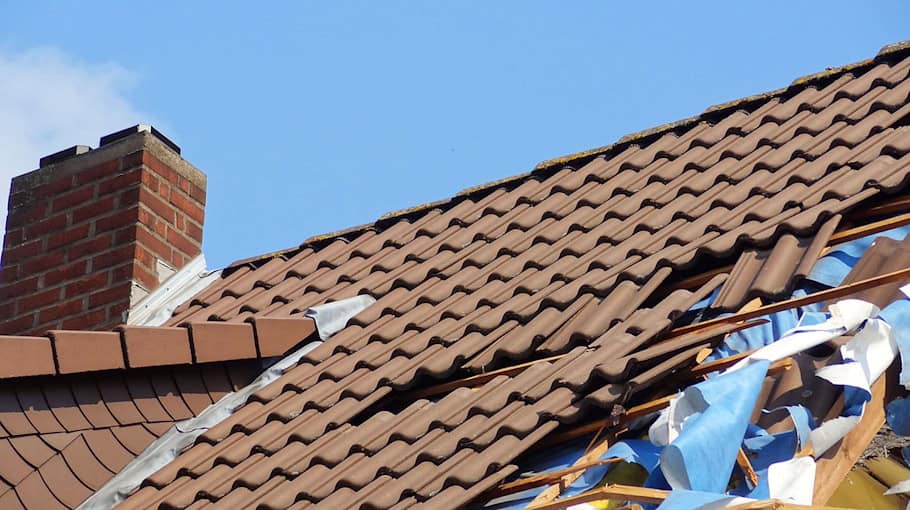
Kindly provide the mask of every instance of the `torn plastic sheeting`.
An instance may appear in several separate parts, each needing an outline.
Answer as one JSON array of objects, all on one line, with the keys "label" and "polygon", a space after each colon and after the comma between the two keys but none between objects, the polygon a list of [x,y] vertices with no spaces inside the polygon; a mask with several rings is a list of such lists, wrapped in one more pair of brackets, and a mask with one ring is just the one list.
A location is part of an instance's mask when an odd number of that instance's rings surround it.
[{"label": "torn plastic sheeting", "polygon": [[197,416],[177,423],[150,445],[109,481],[78,507],[78,509],[92,510],[109,509],[124,500],[145,479],[159,469],[172,461],[186,448],[193,444],[196,438],[210,428],[228,417],[246,402],[249,396],[279,377],[288,369],[292,367],[307,353],[323,342],[317,341],[308,344],[270,366],[252,382],[240,390],[226,395],[217,402],[209,406]]},{"label": "torn plastic sheeting", "polygon": [[809,433],[810,441],[816,457],[821,456],[855,427],[862,418],[866,403],[871,400],[871,386],[885,371],[897,355],[897,346],[891,327],[882,319],[869,319],[840,350],[845,363],[823,367],[817,371],[816,375],[834,384],[844,386],[844,412],[842,416],[826,421]]},{"label": "torn plastic sheeting", "polygon": [[910,225],[874,234],[846,243],[834,246],[828,253],[817,261],[810,273],[806,278],[819,283],[833,287],[839,286],[853,267],[878,237],[887,237],[901,242],[910,232]]},{"label": "torn plastic sheeting", "polygon": [[888,424],[895,433],[902,436],[910,436],[910,398],[897,398],[886,405],[886,420]]},{"label": "torn plastic sheeting", "polygon": [[885,495],[906,494],[910,494],[910,479],[898,483],[890,487],[884,494]]},{"label": "torn plastic sheeting", "polygon": [[[737,372],[716,377],[686,389],[668,414],[667,419],[656,428],[666,426],[678,436],[660,454],[661,471],[671,488],[678,489],[724,493],[738,453],[769,366],[768,362],[759,361]],[[672,432],[658,433],[652,425],[652,433],[657,436],[672,437]]]},{"label": "torn plastic sheeting", "polygon": [[[901,360],[901,370],[899,376],[899,381],[906,389],[910,390],[910,299],[901,299],[890,304],[883,310],[880,315],[892,328],[894,332]],[[910,286],[905,286],[900,289],[906,295],[910,295]]]},{"label": "torn plastic sheeting", "polygon": [[344,299],[337,301],[316,306],[305,311],[304,315],[313,319],[316,325],[317,330],[321,339],[325,340],[345,327],[349,320],[369,306],[376,302],[374,297],[367,295],[359,295],[354,297]]},{"label": "torn plastic sheeting", "polygon": [[836,338],[856,329],[867,320],[878,315],[880,310],[874,305],[861,300],[851,299],[846,299],[830,305],[831,317],[823,323],[809,326],[804,326],[793,329],[785,336],[777,341],[766,346],[740,361],[726,371],[727,373],[739,370],[758,360],[762,360],[774,362],[788,357]]}]

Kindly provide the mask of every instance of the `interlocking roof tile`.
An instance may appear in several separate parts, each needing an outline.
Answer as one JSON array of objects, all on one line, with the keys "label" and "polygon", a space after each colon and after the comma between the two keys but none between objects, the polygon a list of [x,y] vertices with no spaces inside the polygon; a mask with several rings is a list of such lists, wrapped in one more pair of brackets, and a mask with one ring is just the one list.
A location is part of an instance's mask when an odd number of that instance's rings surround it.
[{"label": "interlocking roof tile", "polygon": [[[125,508],[189,508],[215,503],[228,507],[297,508],[357,508],[454,507],[467,502],[514,472],[513,460],[558,427],[609,413],[642,399],[654,383],[695,362],[696,354],[720,340],[733,326],[677,336],[666,334],[687,310],[720,288],[719,307],[736,307],[751,296],[779,297],[807,272],[844,218],[850,217],[857,205],[904,189],[910,174],[910,60],[904,47],[895,47],[866,62],[801,79],[785,89],[711,108],[697,117],[624,138],[612,146],[542,163],[533,172],[464,191],[453,198],[385,216],[375,223],[312,239],[297,248],[235,263],[218,281],[177,309],[169,326],[191,326],[212,321],[228,324],[299,317],[311,306],[367,293],[378,300],[226,419],[204,433],[175,460],[152,475],[121,506]],[[533,358],[539,362],[439,396],[438,400],[404,400],[412,389],[461,376],[485,373]],[[686,289],[677,285],[685,275],[728,264],[735,268]]]}]

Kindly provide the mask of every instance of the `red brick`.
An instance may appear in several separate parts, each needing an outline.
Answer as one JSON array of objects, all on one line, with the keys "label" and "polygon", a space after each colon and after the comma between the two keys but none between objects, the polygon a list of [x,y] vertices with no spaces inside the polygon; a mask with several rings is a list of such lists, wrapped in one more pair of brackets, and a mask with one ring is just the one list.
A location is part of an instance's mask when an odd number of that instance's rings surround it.
[{"label": "red brick", "polygon": [[132,261],[129,262],[121,266],[116,267],[110,270],[110,281],[113,283],[124,281],[132,278],[134,270],[139,265]]},{"label": "red brick", "polygon": [[185,230],[185,226],[186,220],[185,216],[179,212],[177,212],[176,215],[176,220],[175,224],[178,230],[183,231]]},{"label": "red brick", "polygon": [[184,177],[178,175],[178,180],[177,184],[178,188],[188,195],[190,194],[190,188],[191,184],[189,180]]},{"label": "red brick", "polygon": [[89,233],[90,228],[90,224],[83,224],[83,225],[72,227],[64,231],[52,234],[47,238],[46,247],[48,251],[86,239]]},{"label": "red brick", "polygon": [[7,231],[4,236],[4,248],[10,248],[17,245],[22,243],[24,240],[23,233],[22,228],[9,231]]},{"label": "red brick", "polygon": [[156,262],[157,258],[166,258],[163,254],[153,255],[148,249],[138,244],[135,248],[135,255],[134,259],[148,268],[153,268],[156,266]]},{"label": "red brick", "polygon": [[74,180],[72,175],[67,175],[50,181],[34,188],[35,195],[40,196],[51,196],[60,194],[60,193],[71,189],[74,185]]},{"label": "red brick", "polygon": [[133,268],[133,279],[143,285],[148,290],[153,290],[157,288],[159,284],[158,279],[156,275],[137,264]]},{"label": "red brick", "polygon": [[136,240],[137,227],[131,225],[118,231],[114,233],[114,245],[117,246],[130,243]]},{"label": "red brick", "polygon": [[114,197],[108,197],[96,201],[76,209],[72,212],[72,220],[73,224],[76,224],[86,220],[106,215],[115,210],[115,201]]},{"label": "red brick", "polygon": [[122,190],[137,185],[141,182],[141,176],[142,170],[138,167],[125,172],[117,174],[98,183],[98,197]]},{"label": "red brick", "polygon": [[94,196],[95,190],[94,186],[85,186],[73,191],[59,196],[52,201],[52,212],[58,212],[82,204],[91,200]]},{"label": "red brick", "polygon": [[176,171],[175,171],[165,164],[160,161],[148,152],[144,151],[143,153],[142,162],[153,171],[165,180],[173,184],[177,184],[178,175]]},{"label": "red brick", "polygon": [[168,202],[172,192],[172,185],[169,183],[163,182],[159,187],[158,196],[159,194],[160,198],[166,202]]},{"label": "red brick", "polygon": [[113,236],[109,234],[91,238],[84,242],[72,245],[67,250],[67,259],[70,261],[76,260],[82,257],[95,254],[100,253],[108,249],[112,246],[112,240]]},{"label": "red brick", "polygon": [[132,260],[135,249],[132,245],[127,245],[121,247],[115,248],[107,252],[95,256],[92,260],[92,271],[97,271],[101,269],[113,266],[127,261]]},{"label": "red brick", "polygon": [[5,266],[34,256],[42,252],[42,241],[39,239],[3,251],[3,265]]},{"label": "red brick", "polygon": [[128,299],[130,295],[131,282],[128,281],[120,283],[106,290],[93,293],[89,296],[89,308],[93,308],[112,303],[122,299]]},{"label": "red brick", "polygon": [[10,211],[7,217],[7,227],[18,227],[30,224],[46,217],[50,203],[46,200],[40,200],[26,207],[17,209]]},{"label": "red brick", "polygon": [[11,300],[1,303],[0,304],[0,317],[10,317],[14,316],[15,312],[15,302]]},{"label": "red brick", "polygon": [[117,195],[117,208],[127,208],[135,205],[139,203],[140,192],[141,186],[135,186],[130,188],[129,188]]},{"label": "red brick", "polygon": [[167,242],[185,254],[190,255],[194,255],[200,252],[200,247],[198,244],[194,243],[178,231],[168,226],[167,237]]},{"label": "red brick", "polygon": [[33,277],[0,286],[0,299],[5,300],[33,293],[38,289],[39,276],[33,276]]},{"label": "red brick", "polygon": [[84,314],[62,321],[61,328],[69,330],[83,330],[91,328],[96,328],[103,325],[106,318],[106,313],[104,309],[98,309],[96,310],[89,311]]},{"label": "red brick", "polygon": [[202,188],[191,184],[190,191],[190,197],[202,205],[204,205],[206,200],[206,191]]},{"label": "red brick", "polygon": [[22,273],[27,274],[37,274],[51,269],[56,268],[65,262],[65,251],[56,251],[27,260],[22,262],[20,266]]},{"label": "red brick", "polygon": [[146,186],[151,191],[155,193],[159,192],[159,179],[149,171],[143,171],[141,176],[141,180],[142,184]]},{"label": "red brick", "polygon": [[174,208],[167,204],[152,193],[144,188],[140,188],[140,203],[146,206],[154,213],[166,221],[172,224],[174,223]]},{"label": "red brick", "polygon": [[170,202],[176,206],[181,211],[185,213],[199,224],[204,224],[204,213],[203,209],[189,199],[184,195],[180,193],[171,193]]},{"label": "red brick", "polygon": [[0,322],[0,334],[24,334],[33,328],[35,324],[35,316],[33,313],[5,321]]},{"label": "red brick", "polygon": [[33,200],[34,196],[34,192],[30,190],[25,191],[17,192],[10,194],[8,202],[8,210],[12,210],[29,205]]},{"label": "red brick", "polygon": [[187,222],[185,230],[186,234],[192,239],[201,244],[203,237],[203,230],[194,223],[192,222]]},{"label": "red brick", "polygon": [[74,279],[79,277],[85,275],[87,268],[87,260],[82,260],[55,270],[49,271],[43,275],[43,285],[46,287],[54,286],[65,281]]},{"label": "red brick", "polygon": [[169,245],[152,234],[147,230],[143,228],[137,229],[137,239],[139,243],[161,258],[169,259],[171,255],[171,246]]},{"label": "red brick", "polygon": [[81,171],[75,175],[75,181],[76,185],[82,185],[89,182],[94,181],[115,173],[119,170],[120,164],[120,160],[112,160]]},{"label": "red brick", "polygon": [[36,293],[20,298],[18,302],[18,309],[22,311],[33,311],[43,307],[55,304],[59,301],[62,288],[55,288],[45,291]]},{"label": "red brick", "polygon": [[110,323],[120,323],[124,322],[123,313],[128,311],[130,308],[130,303],[128,298],[126,300],[112,304],[107,307],[107,317]]},{"label": "red brick", "polygon": [[139,215],[139,222],[144,225],[145,225],[151,230],[163,238],[166,234],[166,223],[155,215],[144,208],[140,208]]},{"label": "red brick", "polygon": [[83,310],[83,299],[79,299],[73,300],[44,309],[39,311],[38,316],[38,324],[46,324],[61,318],[77,314]]},{"label": "red brick", "polygon": [[144,151],[140,150],[124,156],[121,160],[121,169],[126,170],[141,165],[143,160],[143,155]]},{"label": "red brick", "polygon": [[108,273],[104,272],[92,274],[66,285],[64,293],[65,297],[68,298],[92,292],[105,287],[108,283]]},{"label": "red brick", "polygon": [[55,216],[45,219],[26,227],[26,237],[31,238],[41,237],[52,232],[55,232],[65,228],[68,222],[66,213],[62,213]]},{"label": "red brick", "polygon": [[131,224],[135,224],[138,220],[138,207],[133,207],[133,208],[119,211],[109,216],[97,219],[95,222],[95,232],[98,233],[117,229]]}]

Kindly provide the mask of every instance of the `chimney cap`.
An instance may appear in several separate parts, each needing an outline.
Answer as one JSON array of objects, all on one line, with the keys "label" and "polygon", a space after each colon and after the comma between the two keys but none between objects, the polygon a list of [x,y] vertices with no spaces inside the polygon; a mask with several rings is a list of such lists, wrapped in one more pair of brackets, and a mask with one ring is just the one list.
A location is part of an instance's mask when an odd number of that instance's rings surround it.
[{"label": "chimney cap", "polygon": [[64,160],[74,156],[86,153],[92,150],[91,147],[83,145],[76,145],[43,157],[39,159],[39,168],[41,168]]},{"label": "chimney cap", "polygon": [[151,134],[157,138],[163,143],[179,155],[181,151],[180,147],[158,130],[152,126],[147,124],[138,124],[128,128],[103,136],[99,139],[99,147],[101,147],[140,132],[146,132]]}]

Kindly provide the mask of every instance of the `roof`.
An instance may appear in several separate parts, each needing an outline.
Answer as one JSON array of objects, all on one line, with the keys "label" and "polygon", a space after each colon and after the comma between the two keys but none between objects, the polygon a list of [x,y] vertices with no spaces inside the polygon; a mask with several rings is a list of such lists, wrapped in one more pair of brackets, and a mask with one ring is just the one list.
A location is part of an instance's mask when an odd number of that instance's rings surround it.
[{"label": "roof", "polygon": [[[468,190],[450,199],[388,215],[369,225],[311,239],[295,248],[231,264],[219,280],[175,310],[166,331],[184,332],[197,362],[224,360],[199,357],[202,331],[223,329],[253,348],[245,358],[263,357],[261,323],[297,324],[309,307],[366,293],[378,300],[335,334],[152,475],[121,506],[125,508],[199,508],[216,502],[224,507],[301,508],[356,508],[455,507],[469,502],[516,471],[515,459],[564,429],[615,413],[648,397],[667,376],[695,362],[696,354],[718,342],[733,325],[686,333],[673,328],[693,319],[687,310],[719,291],[718,309],[735,309],[754,296],[781,297],[829,245],[846,238],[851,227],[882,210],[884,197],[904,190],[910,174],[910,44],[887,47],[873,59],[796,80],[788,88],[710,108],[699,116],[624,138],[607,147],[542,163],[530,173]],[[80,470],[63,461],[87,489],[52,493],[69,508],[97,488],[79,477]],[[34,475],[28,486],[13,484],[18,503],[28,508],[46,504],[26,497],[37,483]],[[475,385],[427,391],[427,387],[474,375]],[[284,352],[303,336],[278,334]],[[50,335],[59,371],[61,332]],[[79,374],[28,378],[66,381]],[[159,369],[128,369],[121,378]],[[127,345],[129,332],[119,332],[120,345]],[[87,445],[97,459],[103,452]],[[20,378],[2,383],[14,388]]]}]

